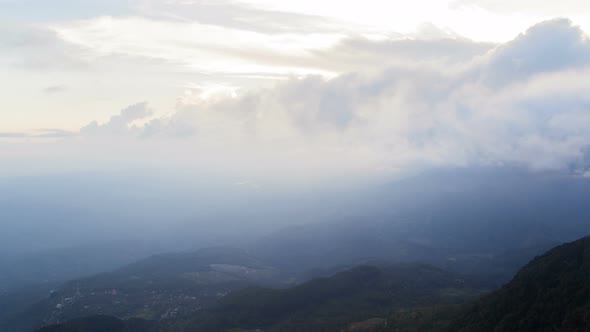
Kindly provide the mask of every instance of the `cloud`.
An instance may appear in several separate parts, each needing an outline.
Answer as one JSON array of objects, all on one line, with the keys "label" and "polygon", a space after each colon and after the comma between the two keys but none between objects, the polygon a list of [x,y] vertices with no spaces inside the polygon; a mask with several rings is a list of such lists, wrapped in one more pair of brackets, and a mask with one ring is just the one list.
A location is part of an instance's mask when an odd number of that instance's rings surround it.
[{"label": "cloud", "polygon": [[[176,109],[164,117],[154,117],[146,102],[130,106],[104,124],[93,123],[80,130],[80,135],[43,147],[46,151],[57,150],[56,155],[69,156],[68,164],[85,162],[94,167],[116,164],[138,167],[183,167],[194,172],[207,170],[223,174],[238,174],[257,183],[269,178],[300,182],[304,179],[365,179],[369,177],[383,177],[423,168],[469,166],[519,166],[537,170],[563,170],[581,173],[588,169],[587,154],[590,142],[590,71],[586,37],[582,31],[564,19],[539,23],[512,41],[498,46],[471,43],[464,40],[377,42],[366,40],[346,41],[342,47],[353,49],[356,42],[363,59],[371,59],[371,49],[376,54],[373,59],[392,57],[414,58],[416,66],[410,60],[387,63],[387,68],[363,70],[329,79],[315,75],[281,82],[273,88],[202,97],[196,96],[179,98]],[[551,57],[543,56],[549,50]]]},{"label": "cloud", "polygon": [[19,138],[28,137],[29,135],[25,133],[19,132],[0,132],[0,138]]},{"label": "cloud", "polygon": [[[220,132],[255,132],[259,140],[263,134],[284,140],[319,142],[333,144],[342,149],[351,144],[368,148],[373,156],[383,155],[381,167],[406,167],[415,163],[452,165],[483,164],[518,164],[537,169],[553,169],[566,168],[581,158],[583,149],[590,143],[590,136],[584,130],[589,120],[589,94],[585,87],[588,70],[585,66],[590,59],[584,33],[566,20],[542,22],[514,40],[489,51],[485,56],[478,56],[480,45],[474,45],[473,62],[463,70],[399,68],[391,68],[377,75],[349,74],[330,80],[314,77],[285,83],[272,90],[250,94],[238,99],[226,99],[187,106],[168,121],[168,125],[160,125],[160,130],[178,131],[177,124],[194,124],[193,133],[215,137],[215,133],[207,133],[213,126]],[[540,58],[538,53],[547,49],[551,43],[560,45],[552,51],[551,58]],[[514,71],[514,59],[520,59],[522,71]]]},{"label": "cloud", "polygon": [[552,16],[559,15],[566,15],[571,13],[571,9],[575,9],[579,13],[586,13],[590,12],[590,4],[584,0],[548,0],[544,1],[526,0],[514,0],[510,1],[492,0],[456,0],[451,3],[451,8],[459,8],[469,6],[475,6],[499,13],[516,13],[514,12],[526,13],[547,14]]},{"label": "cloud", "polygon": [[50,3],[44,0],[4,0],[0,2],[2,9],[0,13],[0,17],[9,21],[35,22],[48,21],[86,17],[101,15],[119,15],[128,14],[131,9],[130,5],[134,0],[129,1],[113,0],[79,0],[75,1],[69,0],[53,0]]},{"label": "cloud", "polygon": [[47,128],[49,129],[39,129],[35,130],[35,132],[32,136],[32,137],[43,138],[65,138],[72,137],[78,135],[78,133],[71,131],[59,129],[51,128]]},{"label": "cloud", "polygon": [[572,25],[572,22],[566,19],[556,19],[538,24],[532,27],[512,41],[497,48],[490,56],[487,64],[489,68],[485,70],[486,79],[498,84],[518,78],[523,80],[535,74],[583,66],[590,63],[590,41],[581,29]]},{"label": "cloud", "polygon": [[[145,61],[158,62],[167,66],[168,70],[218,75],[222,74],[239,75],[256,73],[287,76],[293,74],[301,74],[318,73],[317,68],[308,68],[291,64],[284,60],[281,64],[272,61],[274,57],[292,59],[309,57],[310,50],[329,47],[340,39],[341,35],[337,33],[263,33],[207,24],[191,21],[171,21],[152,18],[151,17],[104,17],[54,24],[50,27],[65,42],[78,47],[90,53],[92,58],[121,57]],[[146,33],[138,34],[138,30]]]},{"label": "cloud", "polygon": [[44,92],[50,94],[52,94],[64,92],[68,90],[68,87],[64,85],[52,85],[54,86],[49,86],[43,89]]},{"label": "cloud", "polygon": [[[97,58],[112,57],[122,57],[162,63],[168,70],[207,74],[229,81],[254,77],[275,80],[284,79],[294,76],[315,75],[332,76],[342,73],[391,66],[422,65],[426,62],[458,63],[484,53],[495,45],[488,43],[474,43],[447,29],[442,29],[432,24],[422,24],[414,34],[378,33],[369,28],[356,25],[348,26],[341,22],[334,23],[318,17],[265,10],[235,2],[183,1],[161,2],[145,2],[140,12],[144,16],[104,17],[51,24],[51,28],[65,42],[78,46]],[[138,35],[136,31],[147,31]]]},{"label": "cloud", "polygon": [[452,38],[447,35],[443,38],[423,39],[413,39],[409,38],[378,40],[378,41],[360,37],[346,38],[330,49],[315,51],[313,61],[323,68],[339,72],[353,71],[361,71],[369,69],[377,69],[382,70],[387,67],[422,67],[426,65],[436,66],[445,65],[460,65],[470,61],[477,56],[482,56],[496,46],[495,44],[474,42],[463,38]]},{"label": "cloud", "polygon": [[0,132],[0,138],[64,138],[76,136],[78,134],[75,132],[58,129],[38,129],[31,132]]},{"label": "cloud", "polygon": [[212,25],[239,30],[244,30],[267,34],[294,33],[342,32],[341,27],[336,25],[334,20],[318,16],[264,9],[240,2],[224,0],[208,1],[185,1],[175,0],[171,1],[143,0],[136,5],[138,12],[146,17],[184,22],[197,22],[201,24]]},{"label": "cloud", "polygon": [[66,42],[57,35],[55,31],[41,27],[26,25],[4,24],[0,26],[0,51],[2,51],[0,58],[6,59],[11,65],[23,68],[37,70],[67,70],[78,69],[86,67],[89,63],[85,60],[87,54],[78,46]]},{"label": "cloud", "polygon": [[80,133],[86,135],[119,135],[126,134],[130,131],[134,131],[138,128],[132,125],[134,121],[145,119],[153,114],[152,110],[148,108],[147,102],[142,102],[127,107],[121,111],[119,115],[112,116],[108,122],[104,124],[100,124],[95,121],[80,129]]}]

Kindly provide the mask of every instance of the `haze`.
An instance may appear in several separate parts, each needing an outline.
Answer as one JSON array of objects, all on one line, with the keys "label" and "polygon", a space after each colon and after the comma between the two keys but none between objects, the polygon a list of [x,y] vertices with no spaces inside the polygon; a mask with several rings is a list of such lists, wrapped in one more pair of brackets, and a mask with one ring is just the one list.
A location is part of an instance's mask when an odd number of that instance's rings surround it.
[{"label": "haze", "polygon": [[[226,246],[260,249],[261,242],[284,244],[285,257],[307,268],[377,257],[377,249],[353,248],[351,244],[366,243],[353,235],[411,241],[412,245],[492,253],[557,244],[590,233],[586,203],[590,182],[590,1],[469,0],[439,1],[316,1],[34,0],[0,0],[0,265],[0,290],[51,281],[59,282],[112,269],[153,254]],[[321,234],[306,253],[300,240],[315,232]],[[51,261],[65,252],[74,254],[59,262]]]}]

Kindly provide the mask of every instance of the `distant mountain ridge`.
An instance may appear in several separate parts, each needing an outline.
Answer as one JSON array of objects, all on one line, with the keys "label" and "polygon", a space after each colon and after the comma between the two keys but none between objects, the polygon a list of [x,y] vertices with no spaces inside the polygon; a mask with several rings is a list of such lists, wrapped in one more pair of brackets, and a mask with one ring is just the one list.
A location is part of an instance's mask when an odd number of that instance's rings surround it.
[{"label": "distant mountain ridge", "polygon": [[461,303],[479,294],[475,284],[442,270],[422,264],[398,264],[387,266],[360,266],[336,274],[330,277],[315,279],[288,289],[269,289],[251,288],[236,292],[222,299],[219,304],[194,316],[182,331],[222,331],[234,329],[276,331],[336,331],[345,328],[352,323],[378,317],[384,321],[392,310],[408,307],[431,305],[438,303]]},{"label": "distant mountain ridge", "polygon": [[[287,286],[317,277],[330,277],[336,272],[369,262],[406,263],[418,262],[434,266],[455,274],[486,280],[486,285],[495,288],[509,281],[522,266],[551,247],[590,232],[590,209],[586,208],[590,190],[590,180],[557,174],[538,174],[514,171],[499,172],[492,170],[434,172],[369,189],[354,195],[362,198],[360,211],[367,211],[366,215],[351,215],[314,223],[302,218],[300,226],[290,226],[242,245],[246,250],[208,249],[191,252],[157,255],[112,272],[69,282],[38,307],[36,312],[57,313],[35,317],[43,322],[52,323],[86,315],[107,314],[125,318],[134,316],[152,319],[186,316],[214,304],[231,292],[251,286]],[[193,298],[208,299],[197,304]],[[191,308],[184,312],[178,308]]]},{"label": "distant mountain ridge", "polygon": [[[556,331],[565,332],[587,332],[590,328],[590,236],[577,241],[561,245],[534,259],[520,270],[514,279],[501,288],[472,303],[466,303],[478,294],[477,286],[450,273],[422,264],[406,264],[386,266],[361,266],[341,272],[329,277],[319,278],[288,289],[249,288],[235,292],[221,299],[217,305],[195,313],[191,317],[162,324],[145,321],[123,321],[110,317],[96,316],[46,328],[39,332],[97,332],[95,324],[115,324],[126,329],[120,332],[256,331],[279,332],[319,331],[412,332],[511,332],[515,331],[534,332]],[[132,329],[143,325],[143,330]]]},{"label": "distant mountain ridge", "polygon": [[[465,302],[477,296],[481,293],[476,284],[444,271],[424,264],[397,264],[386,266],[360,266],[337,273],[329,277],[315,279],[287,289],[275,289],[252,287],[234,292],[220,299],[218,304],[194,313],[191,317],[161,322],[155,326],[153,322],[143,322],[143,326],[148,326],[145,331],[183,332],[196,331],[216,332],[221,331],[338,331],[354,326],[371,326],[371,328],[385,328],[388,316],[394,311],[407,307],[428,306],[440,303],[452,304]],[[110,317],[93,316],[86,319],[78,319],[62,324],[39,330],[39,332],[92,332],[95,325],[111,324],[125,329],[120,332],[140,332],[129,326],[130,322]]]},{"label": "distant mountain ridge", "polygon": [[532,258],[561,243],[575,240],[582,234],[590,234],[590,211],[587,207],[587,199],[590,195],[590,180],[559,173],[533,173],[515,169],[478,168],[433,171],[374,187],[360,194],[363,200],[362,214],[351,215],[331,220],[288,227],[261,238],[248,248],[256,256],[284,269],[297,270],[337,265],[357,265],[369,260],[382,260],[394,262],[421,262],[444,268],[462,274],[479,274],[493,277],[499,281],[497,287],[510,280],[518,270]]},{"label": "distant mountain ridge", "polygon": [[262,286],[277,285],[279,279],[277,270],[239,249],[229,248],[208,248],[194,252],[156,255],[125,266],[115,271],[71,281],[56,290],[47,298],[37,303],[24,312],[12,318],[13,324],[8,326],[15,331],[26,331],[33,328],[86,316],[101,315],[144,318],[150,320],[164,320],[188,316],[197,311],[216,303],[218,299],[235,290],[257,285]]}]

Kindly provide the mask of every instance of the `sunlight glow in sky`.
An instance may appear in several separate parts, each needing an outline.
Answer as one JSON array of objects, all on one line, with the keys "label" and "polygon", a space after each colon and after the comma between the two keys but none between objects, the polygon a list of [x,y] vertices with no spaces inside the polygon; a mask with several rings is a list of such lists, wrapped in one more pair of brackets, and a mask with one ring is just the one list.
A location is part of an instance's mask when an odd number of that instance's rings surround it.
[{"label": "sunlight glow in sky", "polygon": [[376,40],[467,38],[475,41],[506,42],[539,21],[559,15],[567,16],[579,24],[585,23],[590,6],[582,1],[548,1],[541,5],[526,0],[510,1],[463,0],[443,1],[436,0],[392,1],[369,0],[344,2],[309,0],[294,1],[248,0],[238,1],[220,0],[178,1],[174,0],[82,1],[0,0],[0,45],[3,49],[0,59],[3,74],[0,83],[11,88],[2,92],[0,131],[21,131],[44,127],[75,129],[92,120],[106,121],[114,110],[136,101],[149,99],[158,114],[174,105],[186,86],[214,86],[217,92],[224,85],[234,94],[237,87],[245,90],[271,86],[278,80],[312,74],[330,77],[359,68],[331,68],[317,59],[317,53],[328,52],[344,39],[361,37]]},{"label": "sunlight glow in sky", "polygon": [[590,148],[589,77],[590,67],[590,2],[579,0],[539,1],[453,0],[380,1],[177,0],[0,0],[0,171],[17,173],[129,167],[185,167],[193,171],[209,169],[246,178],[290,178],[294,172],[310,178],[339,175],[346,178],[448,165],[524,165],[532,169],[570,169],[581,175],[588,172],[586,156]]}]

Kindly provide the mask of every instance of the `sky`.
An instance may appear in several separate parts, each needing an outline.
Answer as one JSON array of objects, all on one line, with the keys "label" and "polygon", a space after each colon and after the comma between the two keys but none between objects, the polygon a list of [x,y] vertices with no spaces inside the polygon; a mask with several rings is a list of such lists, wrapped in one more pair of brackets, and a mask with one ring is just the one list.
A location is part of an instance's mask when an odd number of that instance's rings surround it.
[{"label": "sky", "polygon": [[381,1],[175,0],[0,0],[0,176],[97,169],[176,169],[193,172],[208,171],[235,175],[242,184],[265,180],[363,179],[431,167],[485,165],[517,165],[533,170],[566,170],[581,176],[589,176],[590,121],[590,43],[585,31],[590,31],[590,2],[578,0],[538,1],[451,0]]}]

